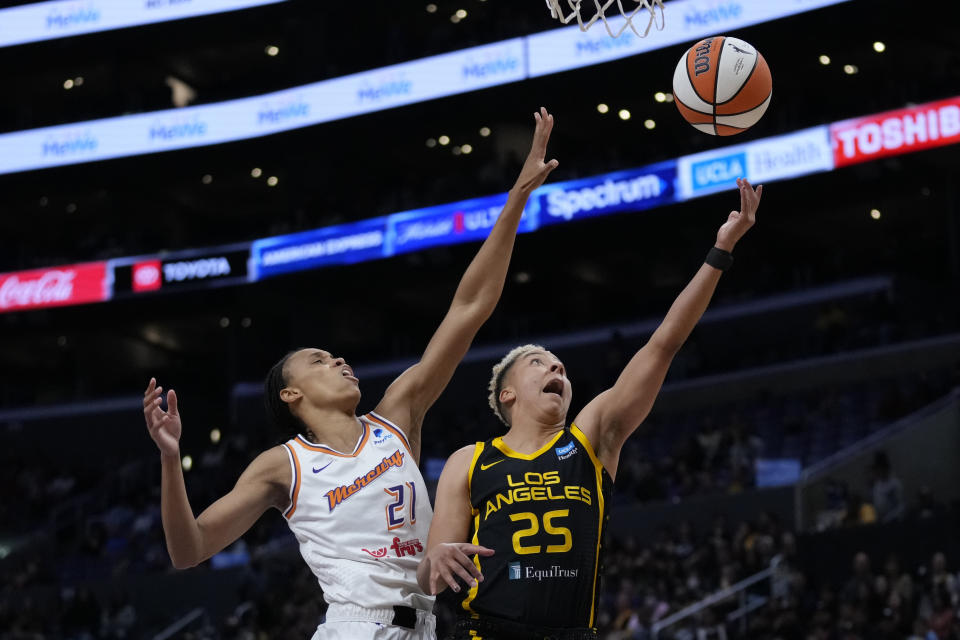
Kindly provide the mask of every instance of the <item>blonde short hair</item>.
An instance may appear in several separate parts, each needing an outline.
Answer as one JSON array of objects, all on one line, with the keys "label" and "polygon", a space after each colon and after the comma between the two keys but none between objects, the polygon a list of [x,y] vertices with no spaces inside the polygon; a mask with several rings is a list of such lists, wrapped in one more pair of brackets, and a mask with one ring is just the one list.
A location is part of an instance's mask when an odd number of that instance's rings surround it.
[{"label": "blonde short hair", "polygon": [[499,396],[506,373],[516,360],[534,351],[547,351],[543,346],[531,344],[516,347],[507,353],[492,369],[492,375],[488,387],[489,391],[488,400],[489,406],[499,420],[509,427],[511,425],[506,418],[501,404],[499,400]]}]

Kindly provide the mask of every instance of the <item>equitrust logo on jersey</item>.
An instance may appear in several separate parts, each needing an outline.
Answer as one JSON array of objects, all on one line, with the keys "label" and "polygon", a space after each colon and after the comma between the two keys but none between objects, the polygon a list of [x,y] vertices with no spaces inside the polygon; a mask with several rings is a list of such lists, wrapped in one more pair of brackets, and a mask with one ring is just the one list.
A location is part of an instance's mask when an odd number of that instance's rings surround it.
[{"label": "equitrust logo on jersey", "polygon": [[577,578],[579,569],[567,569],[556,565],[552,565],[546,568],[539,568],[531,566],[525,566],[518,562],[508,563],[508,580],[534,580],[538,581],[554,579]]}]

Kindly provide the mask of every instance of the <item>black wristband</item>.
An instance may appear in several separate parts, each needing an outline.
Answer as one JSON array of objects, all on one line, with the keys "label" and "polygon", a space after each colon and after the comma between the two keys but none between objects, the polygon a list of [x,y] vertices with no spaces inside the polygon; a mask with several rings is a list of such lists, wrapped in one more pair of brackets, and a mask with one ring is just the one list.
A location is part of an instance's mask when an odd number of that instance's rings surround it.
[{"label": "black wristband", "polygon": [[722,271],[727,270],[733,263],[733,257],[731,253],[727,251],[714,246],[709,251],[705,259],[705,263]]}]

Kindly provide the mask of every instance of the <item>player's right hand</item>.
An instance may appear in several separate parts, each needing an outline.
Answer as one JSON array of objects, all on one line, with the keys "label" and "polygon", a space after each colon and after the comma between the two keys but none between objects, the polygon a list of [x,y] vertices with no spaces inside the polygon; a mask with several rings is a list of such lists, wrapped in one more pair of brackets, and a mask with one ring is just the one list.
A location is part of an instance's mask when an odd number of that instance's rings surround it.
[{"label": "player's right hand", "polygon": [[542,106],[538,112],[534,113],[536,125],[532,145],[516,183],[513,188],[528,196],[534,190],[541,186],[545,181],[547,177],[559,164],[555,158],[545,163],[547,146],[554,123],[554,117]]},{"label": "player's right hand", "polygon": [[430,595],[436,595],[448,586],[455,592],[460,592],[460,586],[454,576],[459,576],[467,585],[476,586],[483,578],[482,574],[469,556],[476,554],[486,557],[494,555],[494,550],[484,547],[467,543],[440,543],[428,552],[427,558],[430,562],[429,581]]},{"label": "player's right hand", "polygon": [[145,419],[149,434],[164,456],[179,457],[179,440],[182,428],[181,422],[177,407],[177,398],[174,390],[169,390],[167,396],[167,411],[162,410],[162,387],[157,386],[156,379],[152,377],[145,392],[143,402]]}]

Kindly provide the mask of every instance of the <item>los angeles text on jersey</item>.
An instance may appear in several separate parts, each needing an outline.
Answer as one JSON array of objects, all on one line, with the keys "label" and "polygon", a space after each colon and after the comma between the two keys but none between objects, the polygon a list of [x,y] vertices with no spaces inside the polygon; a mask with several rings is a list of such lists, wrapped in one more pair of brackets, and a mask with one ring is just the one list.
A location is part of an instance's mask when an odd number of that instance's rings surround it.
[{"label": "los angeles text on jersey", "polygon": [[332,512],[336,506],[365,487],[392,467],[400,467],[403,463],[404,454],[398,449],[389,457],[384,457],[382,461],[364,475],[356,478],[350,485],[342,485],[332,490],[328,491],[324,496],[328,498],[329,510]]},{"label": "los angeles text on jersey", "polygon": [[586,487],[575,485],[567,485],[559,486],[561,482],[559,471],[548,471],[543,473],[535,472],[525,472],[521,478],[514,479],[511,473],[506,475],[507,491],[497,493],[494,498],[488,499],[484,511],[484,520],[504,506],[529,501],[543,501],[572,500],[584,502],[588,505],[592,504],[592,496],[590,490]]}]

